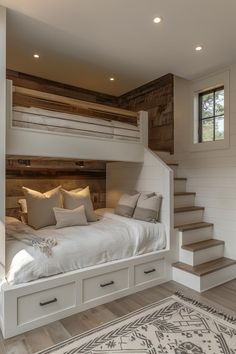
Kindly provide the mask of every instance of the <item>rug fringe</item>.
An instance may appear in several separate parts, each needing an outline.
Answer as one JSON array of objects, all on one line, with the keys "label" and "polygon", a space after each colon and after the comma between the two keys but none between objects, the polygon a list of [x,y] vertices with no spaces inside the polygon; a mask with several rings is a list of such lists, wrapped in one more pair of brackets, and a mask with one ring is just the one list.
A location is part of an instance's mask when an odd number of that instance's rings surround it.
[{"label": "rug fringe", "polygon": [[235,324],[236,324],[236,317],[229,315],[220,310],[215,309],[215,308],[208,305],[204,304],[199,301],[189,297],[185,296],[182,292],[178,291],[173,295],[175,295],[181,299],[194,305],[204,310],[221,318],[230,323]]}]

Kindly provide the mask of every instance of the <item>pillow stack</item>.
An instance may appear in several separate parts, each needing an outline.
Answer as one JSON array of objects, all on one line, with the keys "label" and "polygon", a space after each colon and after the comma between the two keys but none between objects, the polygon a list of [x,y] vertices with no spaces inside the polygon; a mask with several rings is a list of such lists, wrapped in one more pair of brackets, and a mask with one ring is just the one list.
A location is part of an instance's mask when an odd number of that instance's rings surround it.
[{"label": "pillow stack", "polygon": [[48,226],[56,224],[56,228],[80,225],[86,225],[92,221],[98,221],[94,211],[91,199],[89,187],[83,189],[79,188],[71,191],[66,191],[60,186],[45,193],[42,193],[23,187],[25,199],[20,199],[18,202],[21,208],[21,218],[22,222],[26,223],[35,229],[39,229]]},{"label": "pillow stack", "polygon": [[131,218],[132,217],[135,219],[144,221],[149,222],[158,222],[159,218],[162,196],[154,193],[149,193],[141,192],[143,193],[138,193],[134,195],[124,194],[121,197],[115,210],[115,213],[119,215]]}]

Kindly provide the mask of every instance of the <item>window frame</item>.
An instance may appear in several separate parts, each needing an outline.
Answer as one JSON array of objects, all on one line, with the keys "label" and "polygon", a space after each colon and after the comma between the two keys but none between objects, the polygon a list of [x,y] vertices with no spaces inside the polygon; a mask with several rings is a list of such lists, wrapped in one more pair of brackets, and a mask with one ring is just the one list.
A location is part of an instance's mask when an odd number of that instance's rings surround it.
[{"label": "window frame", "polygon": [[[204,77],[194,80],[189,83],[189,96],[190,119],[188,120],[186,128],[190,135],[189,134],[188,147],[189,145],[188,151],[193,152],[203,152],[217,150],[226,149],[230,148],[230,69],[225,69],[225,70],[216,72]],[[198,101],[198,96],[200,92],[206,91],[215,87],[219,87],[224,85],[224,139],[220,140],[204,142],[205,143],[199,143],[198,138],[198,126],[199,122]]]},{"label": "window frame", "polygon": [[[216,115],[215,112],[215,98],[216,92],[224,90],[224,96],[225,96],[225,89],[224,85],[221,85],[216,87],[203,91],[198,94],[198,142],[200,143],[213,142],[223,140],[225,139],[215,139],[215,122],[217,117],[225,116],[225,111],[224,114],[220,114]],[[207,94],[210,94],[213,93],[213,100],[214,98],[213,107],[213,115],[205,118],[203,118],[202,101],[203,96]],[[203,121],[208,119],[213,119],[213,138],[212,140],[204,141],[202,140],[203,126]],[[224,97],[224,101],[225,101],[225,97]],[[224,117],[224,121],[225,121],[225,117]]]}]

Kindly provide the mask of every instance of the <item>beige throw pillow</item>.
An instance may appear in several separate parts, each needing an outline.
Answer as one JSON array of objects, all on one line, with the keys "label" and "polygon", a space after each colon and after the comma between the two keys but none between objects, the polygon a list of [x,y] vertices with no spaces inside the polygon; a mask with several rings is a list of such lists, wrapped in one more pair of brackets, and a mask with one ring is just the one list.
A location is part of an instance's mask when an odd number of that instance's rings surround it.
[{"label": "beige throw pillow", "polygon": [[134,212],[133,218],[136,219],[145,221],[150,222],[155,222],[158,220],[159,216],[160,208],[161,206],[162,196],[160,195],[141,193],[141,194],[138,200],[137,205]]},{"label": "beige throw pillow", "polygon": [[63,196],[63,200],[64,208],[72,210],[79,207],[79,206],[84,205],[85,211],[86,216],[88,221],[91,222],[97,221],[97,217],[94,211],[93,206],[91,199],[89,187],[87,187],[78,192],[67,191],[63,189],[61,191]]},{"label": "beige throw pillow", "polygon": [[64,227],[88,225],[87,219],[85,213],[85,209],[83,205],[73,210],[72,210],[60,208],[53,208],[56,220],[57,221],[56,228],[62,228]]},{"label": "beige throw pillow", "polygon": [[138,193],[133,195],[127,194],[123,194],[120,199],[116,208],[115,209],[115,214],[117,214],[126,217],[132,217],[135,208],[137,203],[137,201],[140,195],[140,193]]},{"label": "beige throw pillow", "polygon": [[25,187],[23,189],[27,204],[28,220],[28,224],[34,228],[37,229],[51,225],[55,225],[56,221],[53,209],[55,207],[62,207],[60,190],[61,188],[60,186],[56,188],[45,193],[41,193],[30,189]]}]

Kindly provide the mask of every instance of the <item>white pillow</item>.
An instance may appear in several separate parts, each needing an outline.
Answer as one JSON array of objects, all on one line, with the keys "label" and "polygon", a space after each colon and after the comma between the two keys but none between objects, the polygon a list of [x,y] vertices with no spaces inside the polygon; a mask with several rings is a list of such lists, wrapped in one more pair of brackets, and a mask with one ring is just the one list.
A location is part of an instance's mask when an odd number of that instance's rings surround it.
[{"label": "white pillow", "polygon": [[88,221],[90,222],[97,221],[97,217],[94,211],[92,202],[91,200],[89,187],[87,185],[87,187],[78,192],[68,191],[67,191],[63,189],[61,190],[63,197],[63,204],[65,209],[69,209],[71,210],[76,208],[82,205],[84,205],[85,209],[85,213]]},{"label": "white pillow", "polygon": [[23,189],[27,205],[28,219],[28,224],[34,228],[37,229],[51,225],[55,225],[56,223],[55,216],[53,210],[54,207],[62,207],[60,190],[61,186],[56,188],[45,193],[41,193],[37,191],[32,190],[25,187],[21,188]]},{"label": "white pillow", "polygon": [[139,193],[132,195],[126,193],[124,194],[123,194],[119,200],[117,205],[115,209],[115,214],[117,214],[126,217],[132,217],[137,203],[137,201],[140,195],[140,193]]},{"label": "white pillow", "polygon": [[72,210],[60,208],[53,208],[55,216],[57,222],[56,224],[56,228],[62,228],[64,227],[88,225],[87,219],[85,213],[85,209],[83,205],[73,210]]}]

